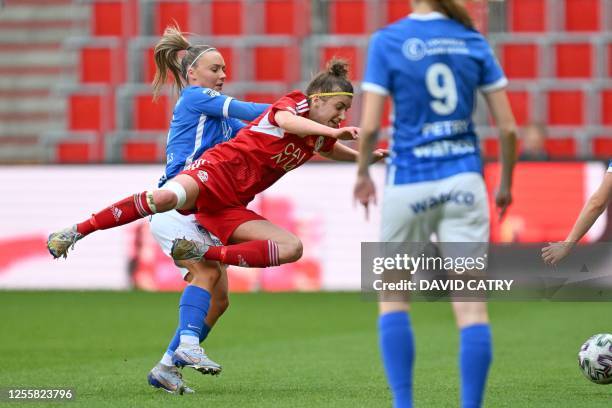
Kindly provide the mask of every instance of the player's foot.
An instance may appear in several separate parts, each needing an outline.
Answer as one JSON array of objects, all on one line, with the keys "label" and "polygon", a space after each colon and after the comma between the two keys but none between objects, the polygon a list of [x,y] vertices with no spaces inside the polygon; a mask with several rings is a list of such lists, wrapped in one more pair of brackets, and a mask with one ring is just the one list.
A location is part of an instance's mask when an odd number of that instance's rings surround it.
[{"label": "player's foot", "polygon": [[206,243],[197,241],[190,240],[177,238],[173,242],[171,250],[171,255],[174,261],[189,261],[196,262],[202,260],[204,254],[208,251],[209,247]]},{"label": "player's foot", "polygon": [[67,253],[70,248],[74,249],[74,246],[77,241],[83,237],[83,235],[76,231],[76,225],[56,232],[49,235],[47,243],[48,250],[55,259],[62,257],[67,258]]},{"label": "player's foot", "polygon": [[221,365],[218,364],[210,359],[205,353],[203,348],[197,345],[191,345],[182,343],[176,350],[172,358],[173,363],[178,367],[190,367],[204,374],[218,375],[222,369]]},{"label": "player's foot", "polygon": [[177,367],[173,366],[168,366],[158,363],[149,373],[147,377],[148,383],[155,388],[160,388],[167,392],[176,394],[191,393],[195,392],[191,388],[187,387],[184,382],[181,374]]}]

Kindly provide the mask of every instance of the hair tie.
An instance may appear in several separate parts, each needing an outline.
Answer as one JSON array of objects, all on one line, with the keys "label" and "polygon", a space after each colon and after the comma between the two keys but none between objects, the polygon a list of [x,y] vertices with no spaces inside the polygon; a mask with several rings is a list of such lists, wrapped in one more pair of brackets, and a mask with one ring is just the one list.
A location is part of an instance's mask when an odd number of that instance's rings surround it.
[{"label": "hair tie", "polygon": [[325,93],[316,93],[308,96],[308,98],[312,98],[317,96],[321,97],[322,96],[338,96],[342,95],[349,96],[353,97],[353,93],[349,92],[329,92]]}]

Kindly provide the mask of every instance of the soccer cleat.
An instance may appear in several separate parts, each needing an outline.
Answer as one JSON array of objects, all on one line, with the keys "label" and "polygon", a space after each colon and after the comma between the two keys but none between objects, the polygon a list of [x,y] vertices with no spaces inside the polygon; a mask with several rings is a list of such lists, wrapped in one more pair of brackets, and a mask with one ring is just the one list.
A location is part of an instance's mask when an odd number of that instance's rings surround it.
[{"label": "soccer cleat", "polygon": [[192,345],[181,343],[174,353],[172,358],[173,364],[181,368],[186,367],[190,367],[204,374],[218,375],[222,369],[220,365],[210,359],[205,353],[202,347],[196,345]]},{"label": "soccer cleat", "polygon": [[196,262],[202,260],[205,253],[209,250],[209,245],[203,242],[177,238],[173,242],[171,250],[171,255],[176,264],[177,261],[187,261]]},{"label": "soccer cleat", "polygon": [[167,392],[175,394],[191,393],[195,392],[191,388],[187,387],[184,382],[181,374],[177,367],[172,366],[168,366],[158,363],[149,373],[147,377],[148,383],[155,388],[160,388]]},{"label": "soccer cleat", "polygon": [[74,249],[74,246],[77,241],[83,237],[83,235],[76,231],[76,225],[53,233],[48,236],[47,247],[51,255],[56,259],[63,256],[65,258],[67,257],[67,253],[70,248]]}]

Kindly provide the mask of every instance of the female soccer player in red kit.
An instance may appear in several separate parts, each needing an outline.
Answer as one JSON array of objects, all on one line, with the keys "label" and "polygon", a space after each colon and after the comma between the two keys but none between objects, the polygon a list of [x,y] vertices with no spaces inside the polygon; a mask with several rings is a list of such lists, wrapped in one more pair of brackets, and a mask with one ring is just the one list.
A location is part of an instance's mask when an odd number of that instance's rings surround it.
[{"label": "female soccer player in red kit", "polygon": [[[352,103],[353,87],[347,77],[347,64],[339,60],[331,60],[326,71],[318,74],[309,84],[305,94],[299,91],[289,93],[275,103],[231,140],[209,149],[186,169],[159,189],[135,194],[113,204],[73,227],[51,234],[48,241],[49,252],[56,258],[67,255],[68,250],[78,240],[95,231],[120,226],[152,214],[178,209],[183,213],[195,213],[201,225],[221,239],[224,245],[216,247],[185,240],[177,240],[172,251],[174,260],[212,260],[232,265],[256,267],[267,267],[295,261],[301,257],[302,245],[298,237],[266,220],[245,207],[255,196],[273,184],[287,172],[302,165],[316,153],[335,160],[356,161],[359,153],[335,141],[357,139],[357,127],[339,127]],[[174,365],[196,367],[206,359],[198,349],[200,331],[210,303],[210,291],[220,276],[209,269],[194,277],[184,292],[179,307],[180,344],[173,357]],[[387,151],[377,150],[372,157],[375,162],[387,156]]]}]

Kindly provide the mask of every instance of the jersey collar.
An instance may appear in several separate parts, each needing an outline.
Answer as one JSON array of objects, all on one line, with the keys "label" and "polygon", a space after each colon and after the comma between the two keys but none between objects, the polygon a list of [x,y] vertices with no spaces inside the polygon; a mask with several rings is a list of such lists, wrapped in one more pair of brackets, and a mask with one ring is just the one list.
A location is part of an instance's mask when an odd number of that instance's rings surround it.
[{"label": "jersey collar", "polygon": [[412,13],[408,15],[408,18],[424,21],[442,19],[448,19],[448,17],[442,13],[435,11],[427,13],[424,14],[420,13]]}]

